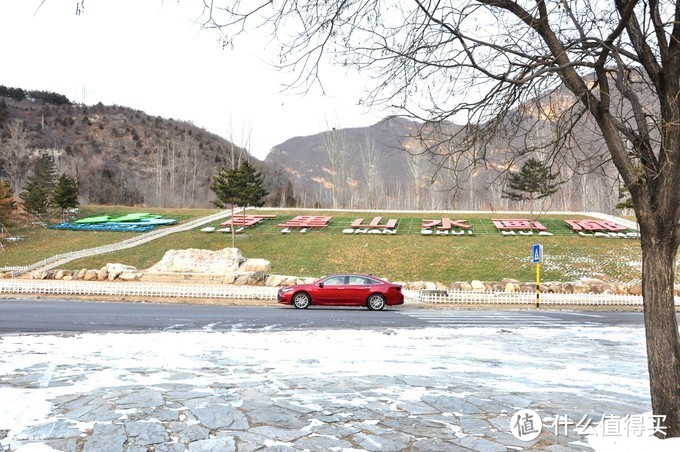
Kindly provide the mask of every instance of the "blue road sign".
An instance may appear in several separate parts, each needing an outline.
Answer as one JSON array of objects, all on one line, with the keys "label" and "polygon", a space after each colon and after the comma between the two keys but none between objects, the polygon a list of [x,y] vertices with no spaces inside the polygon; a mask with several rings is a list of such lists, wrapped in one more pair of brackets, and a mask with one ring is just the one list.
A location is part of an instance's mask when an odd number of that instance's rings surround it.
[{"label": "blue road sign", "polygon": [[532,263],[533,263],[537,264],[542,262],[543,249],[542,245],[538,244],[534,245],[533,244],[532,257]]}]

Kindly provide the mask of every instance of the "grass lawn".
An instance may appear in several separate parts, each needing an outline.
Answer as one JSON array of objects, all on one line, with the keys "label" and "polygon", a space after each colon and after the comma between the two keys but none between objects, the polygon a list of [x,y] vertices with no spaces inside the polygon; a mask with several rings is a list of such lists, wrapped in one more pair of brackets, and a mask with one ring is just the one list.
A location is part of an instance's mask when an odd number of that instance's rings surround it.
[{"label": "grass lawn", "polygon": [[[268,259],[272,264],[272,273],[305,276],[322,276],[333,272],[348,271],[370,273],[393,280],[408,281],[422,280],[443,282],[479,280],[495,281],[507,278],[529,281],[535,280],[535,266],[530,259],[532,244],[541,243],[544,248],[544,262],[541,269],[542,281],[572,281],[584,277],[606,277],[619,283],[640,279],[640,246],[638,240],[582,237],[572,232],[564,223],[565,216],[544,215],[536,219],[548,228],[554,236],[502,236],[491,223],[491,218],[526,218],[526,215],[508,215],[433,213],[366,214],[339,212],[259,211],[250,213],[278,215],[276,219],[268,219],[236,236],[236,245],[246,257]],[[215,250],[231,246],[231,235],[221,233],[203,233],[196,229],[188,232],[172,234],[139,247],[71,262],[65,266],[71,269],[99,268],[109,262],[120,262],[144,269],[158,262],[167,250],[192,248]],[[54,254],[125,239],[132,234],[42,230],[32,230],[25,240],[10,245],[10,250],[2,257],[13,256],[12,265],[36,262],[38,256],[48,257]],[[466,219],[475,231],[475,236],[424,236],[419,233],[422,219],[439,219],[444,216],[456,220]],[[375,216],[398,219],[398,235],[346,234],[341,233],[354,219],[364,217],[367,224]],[[328,228],[312,229],[303,234],[294,229],[290,234],[282,234],[278,224],[303,214],[333,216]],[[143,210],[183,219],[194,218],[216,212],[215,210],[169,209],[120,209],[115,212],[125,213]],[[109,213],[102,206],[87,215]],[[33,258],[25,258],[19,250],[24,247]],[[23,263],[18,263],[18,255],[22,255]],[[569,219],[586,217],[570,215]]]},{"label": "grass lawn", "polygon": [[[29,265],[55,255],[119,242],[138,235],[136,233],[116,232],[92,232],[55,230],[34,225],[24,225],[26,226],[8,228],[13,237],[23,237],[22,240],[13,242],[3,241],[5,251],[0,253],[0,266],[16,266]],[[80,209],[77,219],[98,215],[109,215],[113,217],[119,216],[134,212],[145,212],[163,215],[167,218],[173,218],[180,222],[212,214],[219,210],[213,209],[180,209],[158,208],[148,209],[123,206],[85,206]]]}]

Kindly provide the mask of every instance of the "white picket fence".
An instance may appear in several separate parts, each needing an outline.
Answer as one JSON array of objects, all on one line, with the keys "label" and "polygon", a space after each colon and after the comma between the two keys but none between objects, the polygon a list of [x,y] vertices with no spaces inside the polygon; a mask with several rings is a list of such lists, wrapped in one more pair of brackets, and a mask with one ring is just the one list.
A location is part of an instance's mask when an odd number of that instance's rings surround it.
[{"label": "white picket fence", "polygon": [[[484,304],[507,305],[536,305],[536,292],[505,292],[483,291],[433,291],[423,290],[418,293],[418,301],[425,303],[444,304]],[[540,305],[575,305],[598,306],[642,306],[642,297],[634,295],[606,294],[585,293],[581,294],[549,293],[540,293]],[[675,305],[680,307],[680,297],[675,297]]]},{"label": "white picket fence", "polygon": [[66,281],[56,280],[32,280],[9,279],[0,281],[0,293],[9,294],[77,295],[94,296],[129,296],[152,297],[185,298],[231,299],[246,300],[275,300],[278,288],[276,287],[219,285],[137,282]]},{"label": "white picket fence", "polygon": [[[145,282],[72,281],[50,280],[6,279],[0,281],[0,294],[32,294],[55,295],[108,296],[130,297],[128,296],[180,298],[254,300],[276,300],[277,287],[221,285],[217,284],[189,284]],[[423,290],[419,291],[403,290],[407,303],[422,303],[464,305],[480,304],[497,305],[536,305],[536,294],[531,292],[455,291],[433,291]],[[642,306],[642,297],[633,295],[599,294],[590,293],[578,294],[541,293],[540,298],[540,305],[625,306]],[[680,297],[675,297],[675,305],[680,307]]]}]

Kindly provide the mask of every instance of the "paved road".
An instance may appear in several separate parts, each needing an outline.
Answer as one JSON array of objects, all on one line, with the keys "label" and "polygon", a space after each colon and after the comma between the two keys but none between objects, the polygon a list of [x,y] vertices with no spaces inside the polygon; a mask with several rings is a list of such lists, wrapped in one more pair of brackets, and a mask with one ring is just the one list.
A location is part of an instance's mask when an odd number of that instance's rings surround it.
[{"label": "paved road", "polygon": [[574,312],[526,309],[507,311],[471,311],[436,309],[413,309],[405,308],[373,312],[359,308],[327,308],[315,307],[302,311],[287,306],[261,307],[217,306],[147,303],[91,302],[64,300],[7,299],[0,301],[0,334],[15,333],[84,332],[187,330],[225,330],[268,329],[279,330],[302,329],[367,329],[390,328],[455,327],[486,326],[513,327],[521,326],[558,327],[571,325],[596,326],[643,325],[642,313],[634,312]]}]

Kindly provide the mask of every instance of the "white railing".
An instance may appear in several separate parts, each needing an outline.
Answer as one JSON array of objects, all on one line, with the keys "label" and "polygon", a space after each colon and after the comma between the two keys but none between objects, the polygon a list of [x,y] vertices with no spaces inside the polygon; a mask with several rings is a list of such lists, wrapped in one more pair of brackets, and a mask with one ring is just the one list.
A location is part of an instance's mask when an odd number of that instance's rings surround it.
[{"label": "white railing", "polygon": [[[145,282],[116,282],[6,279],[0,281],[0,294],[82,295],[87,296],[122,296],[218,299],[251,300],[275,300],[278,287],[221,285],[217,284],[188,284]],[[500,305],[534,305],[536,301],[536,294],[532,292],[455,291],[417,291],[404,290],[406,302],[467,305],[477,304]],[[540,305],[624,306],[642,306],[642,297],[633,295],[601,294],[588,293],[582,294],[542,293],[540,297]],[[680,297],[675,297],[675,305],[680,307]]]},{"label": "white railing", "polygon": [[[433,291],[423,290],[418,292],[417,301],[425,303],[440,304],[444,303],[455,304],[469,304],[532,305],[536,303],[536,292],[505,292],[483,291]],[[612,306],[642,306],[642,297],[634,295],[585,293],[581,294],[549,293],[541,293],[539,300],[541,305],[567,305]],[[675,305],[680,307],[680,297],[675,297]]]},{"label": "white railing", "polygon": [[247,300],[275,300],[278,287],[186,284],[134,282],[130,283],[122,282],[75,281],[9,279],[0,281],[0,293],[9,294],[39,294],[50,295],[123,296],[186,298],[230,299]]},{"label": "white railing", "polygon": [[25,265],[27,266],[8,266],[0,267],[0,272],[22,272],[28,269],[31,266]]}]

